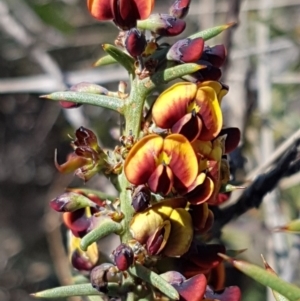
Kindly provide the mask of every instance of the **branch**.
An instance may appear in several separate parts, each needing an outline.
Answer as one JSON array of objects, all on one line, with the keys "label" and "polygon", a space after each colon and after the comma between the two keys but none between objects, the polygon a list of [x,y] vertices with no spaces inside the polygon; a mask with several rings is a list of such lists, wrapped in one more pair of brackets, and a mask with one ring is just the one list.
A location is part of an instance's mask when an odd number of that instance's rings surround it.
[{"label": "branch", "polygon": [[294,143],[290,150],[285,153],[277,163],[273,169],[268,172],[264,174],[259,175],[252,183],[242,194],[238,199],[236,203],[222,210],[222,209],[216,207],[212,207],[215,217],[215,222],[213,227],[211,231],[213,236],[220,236],[220,232],[224,225],[225,225],[232,220],[247,212],[249,210],[253,208],[257,208],[260,206],[265,195],[274,189],[277,185],[281,178],[285,177],[294,164],[299,164],[294,161],[298,153],[298,147],[300,143],[300,139],[297,139]]}]

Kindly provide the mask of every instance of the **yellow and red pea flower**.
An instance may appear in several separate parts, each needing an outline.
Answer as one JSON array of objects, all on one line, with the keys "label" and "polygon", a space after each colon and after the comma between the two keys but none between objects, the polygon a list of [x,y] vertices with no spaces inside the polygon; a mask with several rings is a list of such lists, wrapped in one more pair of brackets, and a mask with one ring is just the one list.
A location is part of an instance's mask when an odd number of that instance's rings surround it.
[{"label": "yellow and red pea flower", "polygon": [[57,159],[55,157],[55,165],[58,170],[62,173],[66,173],[75,172],[76,175],[86,181],[96,174],[107,165],[106,160],[107,155],[103,151],[98,144],[96,135],[90,130],[83,127],[81,127],[75,131],[76,139],[71,145],[74,150],[74,153],[72,153],[64,164],[60,165],[57,163]]},{"label": "yellow and red pea flower", "polygon": [[98,20],[101,21],[113,20],[115,24],[123,30],[127,30],[136,27],[137,20],[147,19],[151,13],[154,5],[155,0],[88,0],[87,3],[88,9],[91,15]]},{"label": "yellow and red pea flower", "polygon": [[203,141],[197,140],[192,143],[192,145],[197,155],[199,162],[199,166],[202,167],[198,169],[201,171],[202,169],[206,171],[206,175],[213,183],[213,191],[210,196],[210,197],[205,200],[211,205],[216,205],[217,195],[222,185],[227,183],[230,179],[230,175],[229,166],[227,160],[223,158],[225,151],[225,136],[220,136],[212,141]]},{"label": "yellow and red pea flower", "polygon": [[160,202],[140,213],[135,214],[131,221],[130,228],[131,233],[134,239],[140,243],[146,245],[146,248],[150,255],[155,255],[162,254],[169,257],[178,257],[187,252],[190,246],[193,236],[192,218],[188,211],[186,210],[187,200],[183,198],[175,198],[173,199],[167,199]]},{"label": "yellow and red pea flower", "polygon": [[179,133],[188,138],[188,140],[193,141],[197,139],[202,140],[209,141],[217,137],[221,130],[223,123],[223,118],[220,103],[223,97],[227,92],[219,82],[209,81],[198,84],[187,82],[176,83],[162,93],[160,95],[154,104],[152,111],[152,116],[155,123],[158,127],[165,129],[170,129],[174,133]]},{"label": "yellow and red pea flower", "polygon": [[186,189],[193,184],[198,174],[198,164],[196,155],[190,143],[183,135],[177,134],[173,134],[169,135],[165,138],[155,134],[151,134],[144,137],[135,144],[126,157],[124,165],[124,171],[127,178],[130,183],[136,186],[144,184],[147,184],[151,191],[155,193],[161,193],[162,195],[166,195],[170,193],[172,189],[179,190]]}]

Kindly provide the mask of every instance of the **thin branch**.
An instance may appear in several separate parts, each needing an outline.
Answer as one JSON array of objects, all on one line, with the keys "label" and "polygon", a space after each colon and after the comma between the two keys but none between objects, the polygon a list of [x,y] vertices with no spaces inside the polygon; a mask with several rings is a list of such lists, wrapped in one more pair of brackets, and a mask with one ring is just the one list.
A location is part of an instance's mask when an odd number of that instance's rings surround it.
[{"label": "thin branch", "polygon": [[288,171],[292,163],[295,159],[298,153],[298,147],[300,143],[300,138],[295,141],[288,152],[282,156],[276,164],[274,168],[268,172],[264,174],[259,175],[252,183],[242,194],[238,199],[236,203],[222,210],[222,209],[216,207],[212,207],[215,217],[215,221],[214,225],[212,229],[212,234],[216,237],[220,235],[221,230],[227,223],[245,213],[249,210],[254,208],[258,208],[261,204],[264,196],[275,188],[280,180],[280,179],[284,177]]}]

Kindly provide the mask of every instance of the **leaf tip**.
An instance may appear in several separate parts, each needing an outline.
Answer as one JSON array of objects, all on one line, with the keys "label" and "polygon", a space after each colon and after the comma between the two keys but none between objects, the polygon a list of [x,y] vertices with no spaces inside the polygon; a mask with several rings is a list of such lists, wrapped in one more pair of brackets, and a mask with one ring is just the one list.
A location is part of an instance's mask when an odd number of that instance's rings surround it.
[{"label": "leaf tip", "polygon": [[226,29],[230,28],[237,25],[239,23],[235,21],[228,23],[224,26],[226,26]]},{"label": "leaf tip", "polygon": [[49,94],[45,94],[47,95],[40,95],[39,98],[47,99],[51,99],[51,95]]},{"label": "leaf tip", "polygon": [[221,253],[218,253],[218,257],[219,256],[226,261],[230,262],[231,263],[235,262],[234,261],[234,259],[225,254]]}]

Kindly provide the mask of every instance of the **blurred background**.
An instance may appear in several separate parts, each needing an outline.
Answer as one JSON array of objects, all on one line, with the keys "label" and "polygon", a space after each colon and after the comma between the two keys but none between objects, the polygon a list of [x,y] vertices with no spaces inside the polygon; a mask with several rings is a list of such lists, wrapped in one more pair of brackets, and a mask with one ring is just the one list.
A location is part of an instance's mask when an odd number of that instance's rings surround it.
[{"label": "blurred background", "polygon": [[[70,150],[70,136],[81,125],[95,129],[103,147],[115,147],[120,120],[117,115],[104,109],[87,106],[70,110],[62,110],[58,104],[47,100],[39,99],[39,95],[64,90],[77,83],[87,81],[103,85],[115,91],[119,80],[126,80],[126,71],[116,66],[92,68],[93,63],[104,54],[100,44],[113,43],[118,31],[111,22],[100,23],[91,18],[86,9],[86,0],[0,0],[0,209],[0,301],[34,300],[27,294],[67,283],[70,273],[64,248],[65,234],[61,228],[60,215],[49,210],[49,200],[64,192],[65,187],[83,186],[82,182],[73,176],[59,175],[54,166],[54,150],[58,149],[58,161],[63,163]],[[300,89],[300,0],[193,0],[187,18],[187,28],[182,36],[186,36],[196,31],[233,21],[239,22],[237,26],[207,43],[211,46],[222,43],[228,48],[228,59],[223,69],[222,81],[229,85],[230,90],[223,102],[226,126],[237,126],[242,130],[243,136],[241,146],[235,154],[240,182],[249,182],[259,173],[265,171],[273,164],[267,162],[279,145],[290,138],[299,139]],[[277,190],[269,194],[259,210],[253,209],[224,228],[222,239],[230,249],[249,249],[241,257],[261,266],[260,253],[264,254],[272,266],[284,279],[299,285],[300,240],[296,235],[273,234],[273,228],[299,216],[300,173],[296,173],[291,177],[282,179]],[[243,288],[243,300],[273,300],[264,288],[228,268],[228,285],[237,284]],[[100,175],[87,183],[86,187],[99,188],[112,192],[112,188]],[[167,13],[172,1],[156,1],[155,11]]]}]

